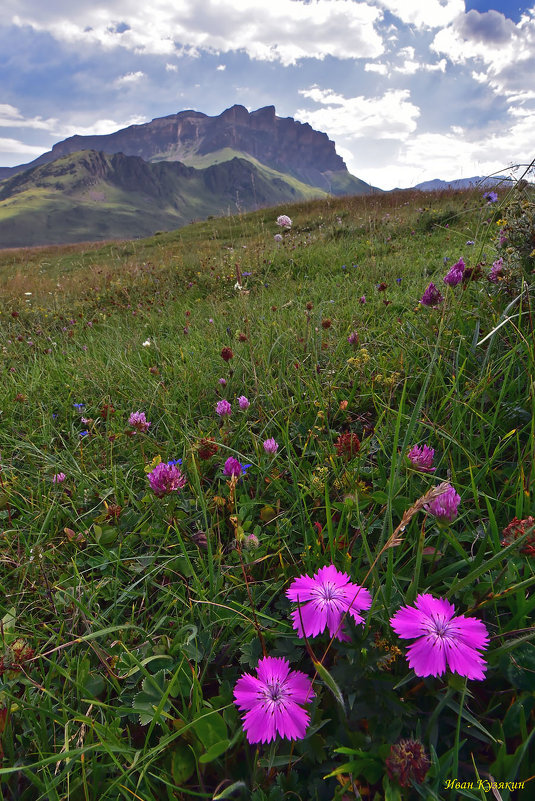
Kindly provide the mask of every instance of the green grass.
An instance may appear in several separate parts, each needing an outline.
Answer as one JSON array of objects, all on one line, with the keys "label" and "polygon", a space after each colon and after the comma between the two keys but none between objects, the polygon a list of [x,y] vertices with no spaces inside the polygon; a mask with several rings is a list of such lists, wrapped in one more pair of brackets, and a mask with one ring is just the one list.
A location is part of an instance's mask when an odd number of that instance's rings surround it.
[{"label": "green grass", "polygon": [[[0,252],[0,315],[2,338],[0,537],[2,645],[0,680],[0,799],[248,799],[272,801],[289,797],[324,800],[361,797],[447,799],[490,797],[476,782],[519,782],[535,774],[532,748],[534,703],[533,558],[521,551],[527,537],[502,545],[504,527],[533,514],[534,436],[532,285],[512,271],[496,286],[485,278],[496,256],[497,218],[508,215],[508,197],[502,196],[496,214],[475,192],[397,193],[381,196],[318,200],[198,223],[144,240]],[[450,599],[458,613],[483,619],[490,633],[485,681],[467,680],[456,674],[420,679],[408,668],[405,645],[388,625],[393,613],[423,592]],[[306,739],[252,747],[246,740],[232,690],[242,672],[254,672],[264,649],[315,679]],[[293,630],[285,592],[294,577],[332,563],[370,591],[374,602],[362,626],[349,625],[349,643],[330,642],[326,633],[304,643]],[[425,782],[403,790],[386,772],[385,761],[398,738],[420,738],[431,761]],[[447,528],[414,506],[429,489],[447,479],[462,497],[458,516]],[[160,499],[151,492],[146,473],[159,461],[181,459],[187,486]],[[469,268],[481,267],[482,277],[449,289],[441,277],[462,254]],[[423,442],[435,448],[434,474],[412,470],[405,453]],[[223,475],[222,465],[230,455],[251,466],[235,486]],[[338,453],[337,437],[350,431],[360,437],[360,450],[349,459]],[[435,310],[418,303],[430,280],[442,289],[446,300]],[[147,432],[133,434],[127,417],[140,409],[152,424]],[[277,245],[275,219],[289,213],[294,225]],[[218,399],[229,399],[233,413],[224,424],[214,412]],[[524,790],[498,789],[504,800],[531,797],[529,782]],[[262,442],[272,436],[280,444],[276,456],[265,455]],[[211,459],[200,458],[207,437],[219,447]],[[240,412],[237,397],[247,395],[251,407]],[[223,346],[234,352],[228,364],[220,357]],[[399,545],[385,547],[397,530]],[[65,483],[51,481],[63,471]]]}]

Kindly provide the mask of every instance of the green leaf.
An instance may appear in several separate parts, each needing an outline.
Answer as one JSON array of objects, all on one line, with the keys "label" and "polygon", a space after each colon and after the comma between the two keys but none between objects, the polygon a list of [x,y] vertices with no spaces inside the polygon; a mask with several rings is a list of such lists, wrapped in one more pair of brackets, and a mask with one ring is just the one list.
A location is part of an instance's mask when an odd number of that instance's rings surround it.
[{"label": "green leaf", "polygon": [[217,743],[214,743],[211,747],[207,749],[206,753],[202,754],[199,758],[199,764],[206,764],[216,759],[220,756],[227,751],[230,746],[230,740],[225,739]]},{"label": "green leaf", "polygon": [[314,661],[313,663],[316,671],[322,680],[329,688],[337,701],[345,712],[345,704],[342,693],[338,685],[325,667],[320,662]]},{"label": "green leaf", "polygon": [[195,770],[195,757],[190,747],[184,743],[179,743],[173,752],[171,758],[171,770],[174,782],[178,786],[182,786],[193,774]]},{"label": "green leaf", "polygon": [[209,714],[205,714],[200,718],[193,722],[193,728],[197,736],[204,747],[207,751],[213,746],[220,743],[227,738],[227,726],[222,716],[217,711],[210,711]]},{"label": "green leaf", "polygon": [[242,781],[237,781],[228,786],[221,792],[213,796],[212,801],[217,801],[228,798],[233,793],[238,790],[246,789],[246,784]]}]

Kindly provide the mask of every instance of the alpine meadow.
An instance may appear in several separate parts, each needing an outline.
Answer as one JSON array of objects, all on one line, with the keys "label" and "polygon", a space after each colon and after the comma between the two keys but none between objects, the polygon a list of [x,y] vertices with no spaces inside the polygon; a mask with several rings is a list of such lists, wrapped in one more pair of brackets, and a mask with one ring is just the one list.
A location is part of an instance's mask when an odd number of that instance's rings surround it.
[{"label": "alpine meadow", "polygon": [[211,218],[143,239],[0,250],[0,317],[3,370],[0,407],[0,620],[0,800],[5,801],[171,801],[191,799],[354,801],[530,799],[535,775],[535,594],[535,421],[534,352],[535,193],[520,175],[517,181],[462,190],[370,192],[359,196],[323,196],[254,211]]}]

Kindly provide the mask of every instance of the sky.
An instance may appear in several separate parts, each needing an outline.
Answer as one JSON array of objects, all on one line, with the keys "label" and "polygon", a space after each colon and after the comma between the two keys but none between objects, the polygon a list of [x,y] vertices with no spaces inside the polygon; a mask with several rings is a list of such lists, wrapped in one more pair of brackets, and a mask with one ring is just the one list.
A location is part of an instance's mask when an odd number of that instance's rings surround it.
[{"label": "sky", "polygon": [[269,0],[73,0],[2,0],[0,31],[0,167],[27,163],[69,135],[105,133],[191,108],[214,117],[236,103],[251,111],[273,104],[279,117],[291,117],[329,135],[352,174],[382,189],[411,186],[435,178],[446,180],[496,174],[510,174],[513,165],[530,163],[535,156],[535,0]]}]

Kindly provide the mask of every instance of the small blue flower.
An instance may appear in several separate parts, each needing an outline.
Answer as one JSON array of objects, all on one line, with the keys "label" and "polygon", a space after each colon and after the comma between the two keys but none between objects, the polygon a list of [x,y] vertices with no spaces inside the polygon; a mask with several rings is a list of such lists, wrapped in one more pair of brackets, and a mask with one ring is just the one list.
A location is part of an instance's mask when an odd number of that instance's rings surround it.
[{"label": "small blue flower", "polygon": [[78,409],[85,407],[85,403],[73,403],[73,406]]},{"label": "small blue flower", "polygon": [[242,464],[241,466],[242,470],[242,474],[243,476],[245,475],[248,468],[252,466],[252,464]]},{"label": "small blue flower", "polygon": [[401,284],[402,280],[402,278],[397,278],[396,281],[396,283]]},{"label": "small blue flower", "polygon": [[449,259],[449,257],[445,256],[443,259],[443,264],[446,265],[448,263]]},{"label": "small blue flower", "polygon": [[171,460],[167,462],[168,467],[169,466],[180,465],[182,464],[182,459],[179,459],[175,460]]},{"label": "small blue flower", "polygon": [[84,437],[88,435],[89,434],[89,430],[84,430],[80,432],[79,431],[79,436],[82,437]]},{"label": "small blue flower", "polygon": [[475,244],[475,241],[471,240],[467,240],[466,243],[467,246],[471,246]]},{"label": "small blue flower", "polygon": [[252,272],[244,272],[246,271],[242,272],[242,276],[244,277],[248,277],[252,275]]},{"label": "small blue flower", "polygon": [[342,270],[346,270],[347,268],[345,264],[344,263],[341,267]]}]

